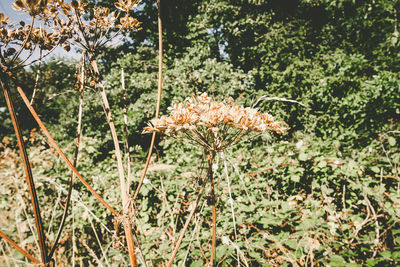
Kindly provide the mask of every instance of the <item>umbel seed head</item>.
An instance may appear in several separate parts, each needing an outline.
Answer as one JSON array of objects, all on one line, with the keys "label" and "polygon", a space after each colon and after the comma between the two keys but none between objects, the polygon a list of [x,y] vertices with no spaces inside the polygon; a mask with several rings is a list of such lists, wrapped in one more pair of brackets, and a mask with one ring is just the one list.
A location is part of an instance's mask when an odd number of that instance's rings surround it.
[{"label": "umbel seed head", "polygon": [[236,143],[244,136],[253,132],[263,133],[269,131],[274,131],[278,133],[284,133],[288,128],[284,122],[274,120],[273,116],[267,113],[261,113],[256,109],[248,107],[244,107],[236,104],[231,100],[226,103],[212,100],[205,92],[196,97],[194,96],[182,102],[174,101],[172,106],[168,108],[171,111],[169,116],[163,116],[151,120],[147,127],[144,128],[144,133],[155,132],[162,133],[169,136],[175,136],[187,139],[212,151],[220,151]]}]

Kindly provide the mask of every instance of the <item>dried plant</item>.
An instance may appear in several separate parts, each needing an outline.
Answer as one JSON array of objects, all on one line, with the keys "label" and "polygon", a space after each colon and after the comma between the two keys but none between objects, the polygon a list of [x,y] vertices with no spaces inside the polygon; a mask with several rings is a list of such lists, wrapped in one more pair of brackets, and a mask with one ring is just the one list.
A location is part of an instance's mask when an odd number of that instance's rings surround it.
[{"label": "dried plant", "polygon": [[[57,16],[56,7],[57,3],[53,1],[38,1],[40,0],[27,1],[17,0],[13,5],[14,9],[26,11],[32,18],[29,25],[22,21],[17,25],[9,23],[9,18],[5,17],[4,14],[0,14],[0,79],[3,92],[12,121],[17,140],[20,153],[23,160],[26,176],[26,181],[29,187],[31,198],[31,202],[34,210],[35,222],[38,233],[38,238],[40,246],[41,260],[42,264],[47,264],[50,260],[47,253],[46,238],[43,227],[40,211],[38,199],[30,165],[19,123],[11,96],[10,92],[9,83],[16,69],[26,65],[27,60],[30,58],[37,47],[41,50],[48,50],[49,54],[58,44],[64,40],[58,31],[48,31],[41,27],[34,27],[35,19],[38,18],[42,21],[43,25],[49,27],[53,26]],[[23,59],[19,58],[23,50],[28,51],[28,55]],[[21,251],[11,239],[6,238],[6,240],[11,240],[9,243]],[[31,261],[34,258],[30,257]],[[27,253],[22,254],[27,255]]]},{"label": "dried plant", "polygon": [[[129,12],[136,8],[139,1],[135,0],[120,0],[114,4],[118,11],[111,12],[109,8],[103,7],[95,7],[91,10],[87,4],[81,1],[72,1],[71,4],[61,2],[61,9],[67,20],[59,19],[57,23],[60,32],[62,31],[68,33],[73,42],[79,49],[83,50],[89,64],[89,81],[91,86],[98,87],[102,98],[104,108],[114,144],[115,152],[115,156],[117,160],[118,171],[121,191],[123,213],[122,218],[128,217],[130,199],[128,190],[129,186],[129,180],[126,176],[123,164],[121,151],[118,137],[107,96],[98,67],[97,58],[100,48],[112,46],[122,41],[126,35],[120,33],[127,33],[132,30],[140,30],[140,23],[137,19],[130,16]],[[124,220],[123,225],[127,242],[131,266],[136,266],[137,262],[131,224],[128,220]]]},{"label": "dried plant", "polygon": [[[65,20],[59,17],[56,23],[59,32],[68,34],[71,39],[79,48],[88,52],[90,57],[94,57],[99,48],[107,44],[111,46],[123,40],[125,37],[122,32],[128,33],[126,32],[133,30],[140,30],[140,23],[137,19],[130,16],[129,12],[135,9],[139,1],[121,0],[114,3],[119,12],[114,11],[112,13],[109,8],[95,6],[93,9],[89,8],[88,4],[82,1],[73,1],[69,4],[64,2],[60,3],[62,13],[67,19]],[[109,42],[114,41],[113,44]]]},{"label": "dried plant", "polygon": [[[2,49],[0,49],[1,68],[3,72],[7,71],[11,71],[16,68],[26,66],[37,61],[51,53],[58,45],[62,45],[68,51],[70,48],[68,39],[70,35],[65,31],[60,30],[58,26],[60,20],[59,15],[60,2],[51,0],[44,1],[40,0],[24,1],[26,0],[17,0],[12,5],[15,10],[27,12],[31,17],[30,23],[21,21],[17,24],[10,23],[9,18],[0,13],[0,42]],[[36,49],[43,51],[47,51],[40,59],[36,59],[28,62]],[[29,53],[23,58],[19,58],[23,49]],[[40,21],[37,27],[35,21]],[[20,62],[16,62],[18,58]]]},{"label": "dried plant", "polygon": [[148,126],[144,128],[144,133],[151,132],[158,132],[170,136],[182,138],[202,147],[208,151],[216,153],[225,149],[235,144],[245,136],[255,132],[262,133],[269,131],[274,131],[278,133],[283,133],[287,130],[287,126],[283,122],[275,121],[272,115],[265,113],[260,113],[257,109],[236,105],[231,98],[227,103],[213,101],[205,92],[201,95],[187,99],[182,103],[175,101],[172,107],[167,108],[171,111],[169,116],[165,116],[151,120]]},{"label": "dried plant", "polygon": [[194,207],[188,217],[169,261],[168,266],[172,265],[175,256],[191,219],[194,214],[206,184],[210,179],[212,214],[212,242],[210,263],[213,264],[215,259],[216,237],[216,210],[215,203],[216,199],[214,190],[213,167],[214,161],[216,154],[237,143],[244,137],[253,133],[264,133],[268,131],[273,131],[279,133],[284,133],[288,128],[284,122],[279,121],[275,121],[272,115],[265,113],[260,113],[257,109],[236,105],[232,98],[226,103],[212,100],[205,92],[197,97],[193,96],[182,102],[174,101],[173,106],[168,108],[171,112],[170,115],[159,118],[152,119],[148,126],[144,128],[144,133],[160,133],[185,140],[204,149],[204,157],[206,157],[208,162],[208,168],[207,175],[203,181],[203,185],[198,194]]},{"label": "dried plant", "polygon": [[[106,7],[95,7],[92,11],[87,4],[81,1],[73,1],[69,4],[61,0],[16,0],[13,4],[14,10],[27,12],[32,18],[30,24],[21,21],[19,25],[9,24],[9,19],[0,13],[0,62],[1,66],[0,72],[1,84],[12,119],[27,176],[27,180],[31,193],[32,203],[34,207],[41,251],[42,263],[47,265],[57,243],[52,248],[50,254],[47,253],[46,240],[42,225],[40,212],[33,178],[23,139],[8,86],[9,79],[13,76],[14,70],[22,66],[27,66],[26,62],[33,54],[36,48],[40,49],[41,58],[47,55],[60,43],[66,50],[70,50],[71,42],[83,50],[90,63],[91,69],[91,86],[96,85],[100,88],[115,146],[119,172],[124,211],[126,214],[127,206],[129,201],[117,136],[106,94],[100,76],[97,65],[96,57],[98,53],[98,49],[106,44],[113,45],[121,41],[125,36],[120,34],[121,32],[139,28],[140,23],[134,18],[130,17],[128,13],[137,6],[138,1],[122,0],[115,3],[118,12],[112,12]],[[124,225],[132,267],[137,265],[132,233],[130,224]],[[57,148],[58,146],[47,131],[25,96],[24,101],[41,127],[47,134],[50,142]],[[63,157],[65,161],[90,190],[91,188],[83,179],[72,165],[67,158]],[[28,55],[23,59],[19,58],[23,50],[28,50]],[[37,18],[43,23],[38,27],[34,27]],[[106,207],[110,207],[114,214],[120,215],[105,202]],[[18,88],[20,95],[24,97],[23,91]],[[97,197],[102,201],[101,197],[92,192]],[[43,56],[42,51],[49,51]],[[62,150],[57,151],[63,155]],[[110,42],[117,39],[115,43]],[[57,235],[58,239],[61,229]]]}]

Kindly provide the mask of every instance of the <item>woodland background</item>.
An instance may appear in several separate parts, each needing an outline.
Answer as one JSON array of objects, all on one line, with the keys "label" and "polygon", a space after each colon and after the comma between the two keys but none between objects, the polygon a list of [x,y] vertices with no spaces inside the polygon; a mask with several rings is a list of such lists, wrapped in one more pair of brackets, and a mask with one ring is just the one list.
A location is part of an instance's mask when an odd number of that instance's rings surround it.
[{"label": "woodland background", "polygon": [[[242,143],[225,152],[232,190],[238,237],[234,238],[231,214],[222,158],[216,174],[219,216],[217,223],[217,261],[223,266],[238,265],[235,246],[241,248],[240,264],[252,266],[314,266],[394,266],[400,263],[400,183],[399,172],[400,150],[400,60],[399,19],[400,1],[394,0],[299,0],[262,1],[258,0],[200,0],[196,1],[170,0],[161,2],[164,50],[164,74],[161,113],[165,114],[174,99],[182,100],[201,91],[223,101],[229,97],[246,106],[252,106],[261,96],[291,99],[303,104],[274,100],[262,100],[256,105],[261,111],[270,113],[290,126],[289,133],[281,137],[273,134]],[[102,51],[101,68],[119,135],[123,136],[121,72],[124,68],[127,92],[129,139],[132,158],[132,189],[139,178],[150,142],[150,136],[141,133],[145,125],[155,115],[158,63],[157,7],[153,1],[143,0],[134,14],[142,23],[143,30],[133,33],[117,47]],[[188,213],[189,203],[195,200],[196,176],[202,152],[179,141],[158,136],[153,160],[144,186],[140,192],[136,232],[144,258],[149,266],[158,266],[167,261],[173,247],[171,240],[176,238]],[[123,265],[128,262],[125,250],[118,245],[111,216],[87,191],[81,183],[75,182],[73,196],[73,206],[60,248],[55,252],[59,265]],[[73,58],[53,58],[42,62],[35,108],[56,140],[69,155],[73,154],[79,93],[75,88],[77,63]],[[0,228],[31,251],[37,250],[35,235],[31,233],[32,211],[27,204],[28,194],[15,194],[25,190],[23,169],[18,157],[10,118],[3,97],[0,101]],[[78,169],[110,203],[119,203],[118,181],[112,141],[97,92],[93,87],[85,90],[82,140]],[[37,130],[38,126],[14,91],[16,106],[28,143],[30,155],[43,212],[45,228],[51,238],[52,229],[60,218],[70,172]],[[200,204],[202,217],[197,215],[177,255],[176,265],[203,266],[209,255],[210,224],[210,208],[206,200]],[[0,240],[0,265],[23,265],[24,257]],[[37,69],[37,65],[21,70],[18,76],[27,95],[31,95]],[[108,1],[96,1],[99,5],[114,6]]]}]

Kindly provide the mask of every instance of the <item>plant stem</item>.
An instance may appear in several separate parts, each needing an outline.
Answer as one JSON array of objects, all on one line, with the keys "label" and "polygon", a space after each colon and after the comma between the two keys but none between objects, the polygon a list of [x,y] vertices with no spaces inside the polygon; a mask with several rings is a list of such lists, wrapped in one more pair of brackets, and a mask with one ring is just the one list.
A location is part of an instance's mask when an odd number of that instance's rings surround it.
[{"label": "plant stem", "polygon": [[40,49],[40,51],[38,67],[36,74],[35,80],[34,87],[31,99],[30,104],[33,105],[35,96],[37,91],[39,79],[40,75],[42,59],[42,49]]},{"label": "plant stem", "polygon": [[212,168],[214,159],[215,157],[215,153],[211,151],[208,155],[209,169],[212,169],[209,173],[211,186],[211,192],[212,212],[212,225],[213,223],[212,230],[212,244],[211,251],[210,266],[213,266],[215,258],[216,238],[216,209],[215,204],[216,200],[215,196],[214,183],[213,172]]},{"label": "plant stem", "polygon": [[22,248],[17,244],[10,238],[4,233],[0,230],[0,237],[1,237],[7,241],[10,245],[16,249],[21,253],[27,258],[31,261],[36,264],[40,264],[40,261],[32,256],[25,250]]},{"label": "plant stem", "polygon": [[[156,116],[154,117],[158,118],[159,116],[161,100],[162,90],[162,79],[163,57],[163,53],[162,48],[163,50],[162,41],[162,24],[160,6],[160,0],[157,0],[158,12],[158,19],[159,51],[159,61],[158,84],[157,104],[156,109]],[[140,180],[133,197],[132,204],[134,204],[139,192],[142,185],[147,172],[148,167],[150,162],[151,156],[154,146],[156,134],[157,133],[153,132],[151,141],[150,146],[146,160],[145,166]]]},{"label": "plant stem", "polygon": [[186,220],[185,224],[177,241],[174,249],[170,259],[167,265],[167,267],[171,267],[174,259],[181,243],[185,233],[190,223],[191,219],[195,213],[199,202],[204,191],[206,185],[210,176],[211,174],[212,176],[212,164],[211,167],[211,169],[209,164],[207,175],[204,180],[201,188],[198,194],[196,199],[195,204],[188,217]]},{"label": "plant stem", "polygon": [[129,195],[130,186],[131,166],[131,160],[129,144],[129,133],[128,128],[127,111],[127,107],[126,92],[125,83],[124,70],[122,67],[121,72],[121,84],[122,88],[123,108],[124,129],[125,139],[124,145],[125,147],[125,156],[127,163],[127,191],[128,189],[127,194]]},{"label": "plant stem", "polygon": [[[234,209],[234,205],[233,207],[234,202],[231,191],[230,181],[229,177],[227,164],[224,152],[222,151],[221,150],[220,154],[223,161],[224,166],[224,170],[226,177],[228,187],[229,197],[229,202],[230,202],[232,218],[234,231],[235,242],[237,242],[237,233],[235,216]],[[236,249],[237,253],[237,261],[238,267],[240,267],[240,258],[239,249],[238,245]]]},{"label": "plant stem", "polygon": [[[77,135],[75,142],[75,149],[74,154],[73,165],[76,169],[77,164],[79,149],[80,140],[81,134],[82,119],[83,107],[83,101],[85,82],[84,84],[85,78],[85,60],[84,53],[82,53],[81,64],[82,62],[81,74],[79,104],[78,112]],[[50,251],[49,255],[49,259],[51,259],[58,245],[59,238],[61,237],[62,231],[64,227],[66,218],[67,216],[70,203],[74,180],[74,173],[72,170],[71,174],[69,186],[64,210],[60,224],[53,246]],[[31,100],[33,102],[33,96]]]},{"label": "plant stem", "polygon": [[[119,142],[113,119],[112,118],[111,110],[103,84],[100,78],[100,74],[98,68],[96,59],[92,56],[94,56],[92,53],[91,58],[91,65],[95,74],[97,79],[98,79],[97,84],[99,86],[101,95],[105,109],[107,119],[113,139],[115,151],[115,155],[117,160],[118,170],[120,182],[121,193],[122,197],[123,215],[126,215],[128,212],[129,201],[129,197],[127,193],[127,190],[124,172],[122,157],[120,149]],[[137,261],[135,253],[135,246],[134,246],[132,230],[129,220],[124,220],[123,224],[130,258],[131,266],[137,266]]]},{"label": "plant stem", "polygon": [[36,226],[38,232],[38,236],[41,255],[42,263],[47,264],[48,263],[47,254],[47,249],[44,230],[43,228],[42,219],[40,212],[40,208],[34,183],[32,172],[21,131],[18,120],[12,100],[6,79],[6,74],[2,73],[1,74],[0,80],[6,102],[11,116],[12,122],[17,139],[17,141],[21,157],[23,161],[26,175],[26,182],[28,185],[31,197],[31,201],[34,213]]}]

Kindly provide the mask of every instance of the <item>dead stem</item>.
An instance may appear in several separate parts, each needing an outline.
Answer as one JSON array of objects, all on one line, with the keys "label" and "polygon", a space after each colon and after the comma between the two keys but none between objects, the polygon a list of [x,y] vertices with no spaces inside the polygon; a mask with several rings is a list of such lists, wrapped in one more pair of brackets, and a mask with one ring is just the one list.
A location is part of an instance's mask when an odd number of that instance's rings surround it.
[{"label": "dead stem", "polygon": [[21,253],[27,258],[31,261],[36,264],[40,264],[40,261],[32,256],[26,251],[17,244],[4,233],[0,230],[0,237],[1,237],[9,244],[16,249]]},{"label": "dead stem", "polygon": [[125,140],[124,144],[125,148],[125,156],[127,163],[126,162],[127,166],[126,165],[127,171],[127,194],[129,195],[130,186],[131,166],[131,162],[129,142],[129,133],[128,129],[127,112],[127,107],[126,92],[125,83],[124,70],[122,67],[121,72],[121,84],[122,88],[123,108],[124,128]]},{"label": "dead stem", "polygon": [[1,75],[0,80],[6,102],[11,116],[12,122],[17,139],[19,149],[21,157],[23,161],[26,175],[26,182],[28,186],[31,197],[31,202],[34,212],[36,227],[38,232],[38,236],[41,255],[42,263],[47,264],[48,263],[47,254],[47,248],[45,239],[45,235],[42,222],[42,218],[40,212],[40,208],[38,198],[37,196],[31,169],[23,138],[12,100],[8,86],[6,83],[6,76],[3,72]]},{"label": "dead stem", "polygon": [[199,202],[204,191],[205,187],[212,172],[212,164],[211,167],[211,169],[209,165],[206,177],[205,176],[203,184],[197,196],[194,206],[191,211],[186,221],[179,237],[177,241],[174,249],[170,259],[167,265],[167,267],[171,267],[174,259],[181,243],[185,233],[190,223],[191,219],[195,213]]},{"label": "dead stem", "polygon": [[[128,210],[129,202],[129,195],[128,197],[124,171],[122,157],[119,145],[119,142],[113,119],[112,118],[111,110],[103,84],[100,78],[100,74],[98,69],[97,62],[91,53],[91,65],[98,81],[97,84],[99,86],[101,95],[106,113],[107,119],[110,129],[114,144],[115,154],[117,161],[121,192],[122,198],[123,214],[127,214]],[[137,266],[137,261],[135,253],[135,246],[134,246],[132,230],[130,222],[126,221],[124,223],[124,229],[126,237],[131,265],[132,266]]]},{"label": "dead stem", "polygon": [[36,73],[34,87],[31,99],[30,104],[33,105],[35,96],[37,91],[39,79],[40,75],[42,59],[43,58],[42,55],[43,50],[40,47],[40,52],[39,59],[38,68]]},{"label": "dead stem", "polygon": [[[156,116],[154,117],[158,118],[159,116],[161,100],[162,90],[162,79],[163,57],[163,53],[162,48],[163,50],[162,41],[162,24],[160,6],[160,0],[157,0],[158,12],[158,19],[159,51],[159,62],[158,85],[157,103],[156,110]],[[155,131],[152,135],[150,146],[147,157],[144,169],[140,180],[134,195],[132,203],[134,204],[139,192],[142,185],[147,172],[148,167],[150,162],[152,151],[153,150],[155,141],[156,134]]]}]

